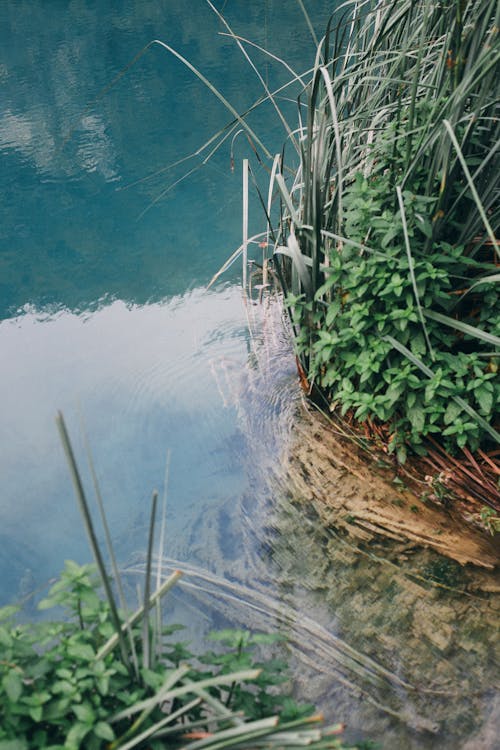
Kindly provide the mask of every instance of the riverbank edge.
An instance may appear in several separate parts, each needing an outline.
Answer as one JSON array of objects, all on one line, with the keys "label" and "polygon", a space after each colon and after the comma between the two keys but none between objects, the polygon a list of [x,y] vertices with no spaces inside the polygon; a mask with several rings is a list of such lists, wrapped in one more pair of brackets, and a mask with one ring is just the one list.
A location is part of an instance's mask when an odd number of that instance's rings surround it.
[{"label": "riverbank edge", "polygon": [[[285,474],[294,497],[301,501],[314,503],[325,523],[334,525],[360,543],[366,543],[381,536],[401,546],[430,548],[464,566],[470,564],[479,569],[494,571],[500,568],[500,537],[491,535],[478,525],[477,516],[480,507],[471,500],[447,501],[444,496],[440,501],[432,492],[432,485],[396,465],[391,466],[387,456],[373,449],[370,459],[360,443],[346,438],[346,432],[303,399],[294,427],[292,443],[282,461],[281,471]],[[492,588],[500,591],[500,583]]]}]

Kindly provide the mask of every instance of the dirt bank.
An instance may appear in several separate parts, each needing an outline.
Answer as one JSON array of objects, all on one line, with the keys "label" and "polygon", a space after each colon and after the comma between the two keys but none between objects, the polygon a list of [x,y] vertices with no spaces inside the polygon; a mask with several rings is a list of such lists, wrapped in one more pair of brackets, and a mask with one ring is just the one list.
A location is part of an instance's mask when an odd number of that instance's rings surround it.
[{"label": "dirt bank", "polygon": [[282,469],[287,477],[291,490],[297,498],[314,502],[325,522],[345,530],[351,537],[360,541],[368,541],[380,534],[404,546],[416,545],[431,548],[463,565],[468,563],[485,568],[492,569],[500,563],[500,534],[495,538],[471,521],[474,509],[461,503],[444,504],[429,498],[429,488],[422,483],[421,489],[388,464],[387,458],[382,454],[370,460],[365,451],[346,438],[321,414],[304,405],[295,427],[292,445],[283,459]]}]

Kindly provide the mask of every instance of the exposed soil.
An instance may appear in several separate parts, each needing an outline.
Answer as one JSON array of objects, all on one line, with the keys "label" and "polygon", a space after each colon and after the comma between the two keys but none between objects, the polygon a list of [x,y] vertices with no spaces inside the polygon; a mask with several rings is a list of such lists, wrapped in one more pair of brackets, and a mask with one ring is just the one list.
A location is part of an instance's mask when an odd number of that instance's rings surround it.
[{"label": "exposed soil", "polygon": [[493,537],[474,522],[473,517],[480,509],[462,501],[454,503],[439,502],[422,481],[420,489],[414,479],[399,475],[397,468],[392,468],[383,454],[374,456],[372,460],[356,444],[342,436],[324,416],[305,406],[302,415],[295,424],[293,444],[283,460],[283,469],[296,498],[314,502],[325,522],[346,530],[352,538],[367,542],[379,534],[401,544],[416,545],[431,548],[463,565],[469,563],[484,568],[492,569],[500,563],[500,535]]}]

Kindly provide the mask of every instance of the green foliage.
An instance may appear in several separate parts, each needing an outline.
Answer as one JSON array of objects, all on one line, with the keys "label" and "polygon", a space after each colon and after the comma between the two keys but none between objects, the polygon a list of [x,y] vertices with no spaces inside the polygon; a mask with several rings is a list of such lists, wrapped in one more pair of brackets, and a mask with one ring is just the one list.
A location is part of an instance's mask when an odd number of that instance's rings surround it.
[{"label": "green foliage", "polygon": [[500,439],[498,428],[500,389],[497,364],[500,353],[498,246],[495,236],[500,219],[495,203],[499,124],[494,114],[498,92],[494,69],[500,59],[498,5],[490,0],[473,0],[466,4],[434,5],[422,0],[397,3],[384,0],[363,14],[356,3],[346,2],[326,33],[308,90],[308,121],[302,128],[301,165],[291,192],[281,176],[276,180],[284,203],[274,260],[280,265],[296,337],[296,349],[309,379],[341,414],[388,425],[388,447],[404,462],[407,448],[423,454],[427,438],[437,434],[446,450],[483,448]]},{"label": "green foliage", "polygon": [[114,652],[103,661],[96,658],[97,651],[113,632],[108,604],[98,596],[95,569],[90,565],[80,566],[68,561],[60,578],[51,589],[47,598],[40,603],[41,610],[60,605],[66,617],[57,621],[23,625],[3,623],[0,636],[4,647],[0,671],[2,675],[0,694],[0,749],[6,742],[15,740],[27,748],[80,748],[84,740],[86,749],[101,748],[125,731],[125,722],[114,726],[108,721],[116,711],[148,695],[148,687],[138,684],[129,689],[130,683],[128,671]]},{"label": "green foliage", "polygon": [[[285,731],[290,720],[309,715],[311,707],[299,707],[285,695],[270,694],[270,688],[284,683],[286,666],[283,661],[270,659],[256,665],[250,652],[256,645],[275,643],[276,637],[239,631],[224,631],[214,636],[231,649],[221,653],[207,652],[199,658],[200,668],[183,644],[169,642],[175,626],[166,627],[164,634],[166,640],[161,660],[151,669],[141,669],[138,679],[132,679],[116,648],[101,659],[97,654],[114,630],[109,603],[100,594],[95,565],[77,565],[68,560],[63,572],[40,605],[41,610],[59,606],[61,617],[51,622],[39,621],[28,625],[15,623],[16,607],[0,609],[0,641],[2,652],[0,664],[0,750],[66,750],[116,748],[131,737],[131,714],[138,713],[135,706],[153,698],[152,706],[141,722],[141,732],[146,732],[168,718],[164,703],[153,699],[178,669],[180,658],[191,661],[184,668],[183,684],[193,683],[192,691],[173,699],[170,712],[180,711],[184,722],[173,723],[172,741],[179,741],[192,721],[203,727],[210,720],[226,728],[235,711],[242,711],[249,721],[280,712]],[[217,684],[209,688],[211,695],[229,710],[219,718],[192,700],[196,695],[196,683],[256,668],[260,671],[251,684],[253,688],[243,689],[241,681],[230,679],[226,685]],[[165,742],[153,732],[148,738],[131,746],[155,748],[165,748]],[[142,644],[142,628],[138,623],[131,632],[139,652]],[[330,748],[341,748],[340,742],[333,738],[327,741]]]},{"label": "green foliage", "polygon": [[[15,623],[16,607],[0,609],[0,750],[80,750],[126,750],[143,747],[153,750],[179,745],[188,750],[199,747],[189,730],[201,730],[205,748],[238,747],[250,740],[286,748],[304,740],[313,747],[339,749],[343,747],[336,737],[342,730],[341,726],[322,728],[309,726],[321,722],[321,716],[308,717],[309,707],[300,708],[287,697],[267,693],[283,682],[284,663],[270,660],[256,668],[248,651],[257,644],[275,640],[268,636],[224,632],[220,638],[234,647],[234,654],[207,654],[196,661],[184,643],[168,641],[179,626],[163,626],[161,600],[182,574],[176,570],[151,593],[151,576],[157,492],[153,493],[149,538],[147,549],[143,605],[131,615],[126,610],[124,593],[90,452],[88,457],[115,577],[113,581],[107,572],[81,476],[63,416],[59,413],[56,419],[88,538],[96,564],[80,566],[68,560],[64,571],[39,605],[42,610],[56,607],[61,610],[60,620],[23,625]],[[253,683],[250,690],[241,689],[245,680]],[[154,606],[156,617],[149,617]]]},{"label": "green foliage", "polygon": [[498,533],[500,533],[500,517],[496,511],[492,508],[484,506],[476,518],[489,532],[493,536]]},{"label": "green foliage", "polygon": [[278,634],[270,634],[252,633],[248,631],[230,629],[212,633],[211,638],[223,644],[226,649],[221,653],[209,651],[200,658],[200,662],[218,666],[222,675],[253,667],[261,670],[260,674],[250,685],[242,683],[233,685],[225,700],[218,690],[215,694],[229,708],[235,711],[242,711],[247,715],[257,718],[262,718],[269,715],[278,714],[282,720],[290,721],[311,715],[315,707],[307,704],[300,705],[290,697],[275,689],[288,683],[287,664],[285,660],[273,656],[264,660],[255,660],[253,653],[257,647],[268,647],[285,640]]},{"label": "green foliage", "polygon": [[[465,397],[473,408],[491,424],[496,418],[500,397],[500,384],[495,372],[489,371],[489,359],[481,356],[492,348],[479,340],[474,343],[475,352],[468,352],[469,338],[460,336],[433,319],[426,320],[427,334],[433,346],[432,378],[428,377],[400,351],[394,349],[386,337],[391,336],[410,349],[416,358],[423,359],[428,352],[413,288],[400,214],[394,214],[387,205],[390,200],[386,176],[369,180],[359,175],[343,196],[349,238],[361,243],[369,234],[371,244],[384,252],[358,252],[346,247],[340,254],[336,249],[331,252],[324,282],[316,292],[312,327],[306,322],[313,306],[295,298],[290,301],[294,309],[294,321],[308,336],[297,339],[297,351],[309,358],[309,373],[334,405],[339,404],[342,415],[351,409],[358,420],[374,417],[382,422],[392,422],[399,439],[390,443],[393,450],[403,442],[419,452],[426,436],[440,433],[447,448],[468,446],[476,450],[483,436],[481,426],[453,400],[453,396]],[[428,224],[428,201],[406,191],[407,218],[414,247],[411,263],[421,305],[425,308],[438,305],[445,312],[449,307],[457,277],[462,285],[471,267],[462,247],[453,247],[444,240],[435,243],[431,252],[421,252],[425,236],[418,226]],[[483,317],[494,318],[499,296],[495,293],[485,295],[480,309]]]}]

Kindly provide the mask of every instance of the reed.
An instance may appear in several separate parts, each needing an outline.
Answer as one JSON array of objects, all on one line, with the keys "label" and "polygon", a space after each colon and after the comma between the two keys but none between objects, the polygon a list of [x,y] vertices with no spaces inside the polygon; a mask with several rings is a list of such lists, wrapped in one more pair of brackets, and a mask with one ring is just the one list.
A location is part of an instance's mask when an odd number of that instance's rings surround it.
[{"label": "reed", "polygon": [[[182,576],[178,569],[164,577],[161,569],[162,549],[158,554],[159,566],[156,577],[152,575],[158,492],[154,492],[144,570],[143,601],[139,609],[129,616],[123,600],[123,586],[111,542],[103,504],[88,444],[87,455],[115,578],[108,573],[81,473],[63,416],[58,413],[57,424],[95,564],[80,566],[68,560],[61,576],[40,604],[40,608],[64,607],[66,617],[57,621],[22,625],[12,622],[17,607],[0,608],[0,635],[4,657],[0,663],[0,749],[5,750],[34,750],[40,748],[131,750],[137,748],[181,747],[187,750],[252,747],[282,748],[304,746],[342,750],[341,725],[325,727],[321,715],[310,715],[310,707],[293,706],[293,715],[287,716],[283,696],[268,693],[270,686],[279,686],[283,678],[264,665],[256,667],[250,655],[242,652],[244,644],[273,641],[273,636],[242,634],[244,642],[232,659],[226,653],[220,660],[212,653],[195,658],[180,644],[170,644],[167,639],[178,626],[163,626],[158,611],[161,600]],[[122,600],[123,610],[114,597],[117,589]]]},{"label": "reed", "polygon": [[491,0],[445,2],[380,0],[376,2],[347,0],[334,12],[317,53],[313,73],[299,100],[298,135],[301,162],[290,179],[282,161],[272,180],[281,200],[280,223],[274,230],[273,262],[279,266],[296,335],[297,352],[311,388],[328,403],[330,410],[376,426],[388,449],[404,463],[408,449],[424,455],[428,438],[436,434],[447,451],[489,449],[500,443],[498,428],[500,325],[498,317],[499,244],[496,238],[500,217],[497,182],[499,137],[498,92],[500,6]]}]

